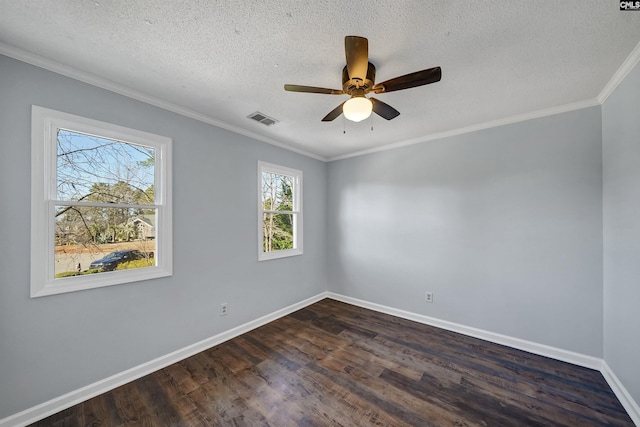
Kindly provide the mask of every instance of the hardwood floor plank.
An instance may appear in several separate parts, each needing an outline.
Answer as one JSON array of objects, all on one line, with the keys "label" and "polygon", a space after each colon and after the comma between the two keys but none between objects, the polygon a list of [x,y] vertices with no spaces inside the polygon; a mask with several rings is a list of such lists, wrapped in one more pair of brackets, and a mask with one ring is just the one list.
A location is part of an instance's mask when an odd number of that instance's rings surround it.
[{"label": "hardwood floor plank", "polygon": [[151,425],[148,415],[144,409],[146,404],[142,399],[138,387],[138,383],[134,382],[117,388],[110,392],[114,398],[115,405],[122,421],[122,425],[131,425],[144,426]]},{"label": "hardwood floor plank", "polygon": [[324,426],[354,427],[368,425],[401,427],[406,426],[610,426],[629,427],[633,423],[599,372],[329,299],[325,299],[261,327],[33,424],[39,426],[273,426],[277,427]]},{"label": "hardwood floor plank", "polygon": [[320,369],[317,365],[312,364],[300,370],[300,374],[318,391],[314,396],[324,405],[319,408],[334,420],[339,421],[340,425],[351,426],[372,425],[403,426],[411,426],[386,411],[378,404],[378,399],[368,399],[368,394],[358,393],[353,393],[353,385],[337,382],[333,376],[327,375],[327,371]]},{"label": "hardwood floor plank", "polygon": [[[285,425],[284,421],[274,419],[273,408],[281,401],[290,407],[285,411],[275,411],[278,416],[283,414],[289,419],[297,420],[297,425],[315,425],[312,423],[322,421],[319,425],[361,425],[357,423],[352,423],[350,417],[345,417],[348,408],[343,408],[346,395],[338,402],[330,402],[324,399],[325,395],[317,393],[317,384],[305,380],[309,379],[300,373],[300,367],[289,363],[279,363],[267,360],[259,364],[253,372],[259,379],[254,378],[254,382],[248,390],[248,399],[253,400],[257,398],[256,405],[265,402],[270,409],[261,408],[263,412],[268,414],[269,419],[276,425]],[[299,361],[299,364],[309,361],[300,355],[296,355],[288,351],[289,348],[274,346],[280,350],[285,359]],[[266,398],[260,396],[262,383],[268,384],[272,391],[271,395]],[[245,340],[247,348],[251,349],[251,340]],[[335,424],[333,417],[337,417],[342,422]],[[244,381],[247,382],[250,378],[244,376]],[[274,398],[278,399],[274,402],[268,402]],[[293,367],[297,369],[289,369]]]},{"label": "hardwood floor plank", "polygon": [[[439,400],[425,400],[420,396],[412,395],[402,388],[389,383],[382,376],[387,369],[382,366],[380,370],[372,371],[370,365],[365,363],[360,363],[360,359],[347,356],[346,360],[342,360],[338,366],[344,365],[342,376],[346,376],[349,380],[368,388],[374,394],[395,406],[410,408],[415,408],[416,413],[423,418],[437,425],[464,425],[465,419],[457,415],[455,410],[444,405]],[[336,351],[326,362],[342,357],[340,353]],[[331,363],[325,365],[331,367]]]}]

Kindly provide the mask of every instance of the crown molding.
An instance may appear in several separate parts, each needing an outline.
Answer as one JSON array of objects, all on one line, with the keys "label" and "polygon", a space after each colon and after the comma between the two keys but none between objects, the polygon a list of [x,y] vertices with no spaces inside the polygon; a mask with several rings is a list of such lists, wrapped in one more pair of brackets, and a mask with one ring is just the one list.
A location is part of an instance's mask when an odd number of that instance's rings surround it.
[{"label": "crown molding", "polygon": [[607,99],[635,66],[640,62],[640,42],[639,42],[606,85],[600,93],[597,98],[600,104],[604,104]]},{"label": "crown molding", "polygon": [[595,98],[540,110],[532,112],[481,123],[461,128],[454,129],[433,134],[418,138],[401,141],[370,149],[363,150],[343,155],[328,158],[328,161],[334,161],[398,148],[440,139],[511,124],[529,120],[563,113],[595,106],[601,105],[598,99]]},{"label": "crown molding", "polygon": [[145,103],[149,104],[180,115],[236,133],[260,141],[321,161],[327,161],[326,157],[304,150],[227,123],[206,115],[151,95],[80,70],[0,42],[0,54],[56,73]]},{"label": "crown molding", "polygon": [[640,42],[636,46],[596,98],[589,99],[486,122],[392,143],[369,149],[361,150],[337,156],[326,157],[247,130],[227,123],[159,98],[60,63],[0,42],[0,53],[7,56],[48,70],[131,98],[175,113],[205,123],[315,159],[325,162],[335,161],[403,147],[449,137],[553,115],[603,104],[634,67],[640,62]]}]

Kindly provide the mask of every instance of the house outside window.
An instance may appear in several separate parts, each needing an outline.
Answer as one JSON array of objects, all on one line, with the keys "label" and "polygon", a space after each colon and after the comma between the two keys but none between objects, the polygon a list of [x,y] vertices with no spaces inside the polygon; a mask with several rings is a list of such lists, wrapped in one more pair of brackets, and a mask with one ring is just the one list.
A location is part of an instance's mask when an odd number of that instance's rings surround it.
[{"label": "house outside window", "polygon": [[258,166],[259,209],[258,218],[258,234],[259,240],[258,255],[260,261],[299,255],[303,253],[302,238],[302,171],[259,161]]},{"label": "house outside window", "polygon": [[164,137],[39,107],[32,107],[32,225],[31,248],[31,296],[34,297],[138,281],[171,275],[172,267],[171,240],[171,139]]}]

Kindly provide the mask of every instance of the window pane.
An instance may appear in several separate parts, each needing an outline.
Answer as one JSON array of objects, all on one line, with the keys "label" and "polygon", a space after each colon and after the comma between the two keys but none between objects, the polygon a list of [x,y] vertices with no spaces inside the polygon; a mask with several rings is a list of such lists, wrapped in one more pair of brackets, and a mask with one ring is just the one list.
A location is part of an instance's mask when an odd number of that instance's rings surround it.
[{"label": "window pane", "polygon": [[294,214],[286,214],[264,213],[263,216],[263,252],[270,252],[294,248],[293,241],[293,230]]},{"label": "window pane", "polygon": [[98,273],[108,271],[148,267],[155,265],[155,225],[156,209],[110,208],[79,206],[56,206],[55,231],[55,277],[60,278],[72,275]]},{"label": "window pane", "polygon": [[262,172],[262,198],[263,210],[293,211],[293,206],[294,182],[294,177],[290,176],[282,175],[270,172]]},{"label": "window pane", "polygon": [[66,130],[59,130],[57,137],[57,200],[137,204],[144,205],[154,205],[155,148],[97,137]]}]

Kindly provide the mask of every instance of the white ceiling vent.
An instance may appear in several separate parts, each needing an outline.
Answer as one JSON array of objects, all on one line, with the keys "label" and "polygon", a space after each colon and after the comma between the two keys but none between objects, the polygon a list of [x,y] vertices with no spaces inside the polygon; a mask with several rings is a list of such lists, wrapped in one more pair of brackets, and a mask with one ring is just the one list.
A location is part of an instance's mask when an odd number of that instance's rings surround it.
[{"label": "white ceiling vent", "polygon": [[259,122],[268,126],[276,124],[279,121],[277,120],[267,116],[265,114],[258,112],[256,112],[248,116],[248,118],[255,120]]}]

